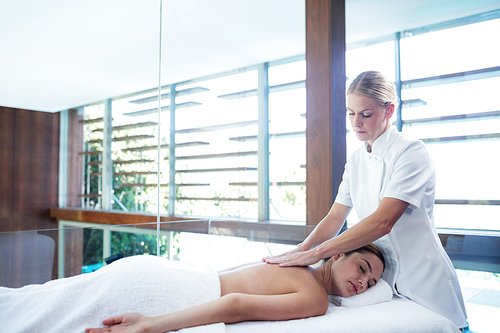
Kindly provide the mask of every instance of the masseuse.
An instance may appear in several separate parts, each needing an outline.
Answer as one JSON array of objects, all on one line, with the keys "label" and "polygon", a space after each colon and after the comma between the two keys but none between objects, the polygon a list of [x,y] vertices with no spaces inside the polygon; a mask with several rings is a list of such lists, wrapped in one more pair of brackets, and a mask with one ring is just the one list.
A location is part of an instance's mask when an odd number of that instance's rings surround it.
[{"label": "masseuse", "polygon": [[[392,271],[387,278],[395,293],[402,295],[448,318],[459,327],[467,326],[465,309],[459,283],[453,266],[442,246],[434,226],[433,211],[435,192],[435,169],[423,142],[406,138],[389,123],[397,105],[397,98],[394,84],[380,72],[370,71],[360,74],[351,84],[347,93],[348,113],[352,127],[358,139],[364,142],[363,146],[354,153],[347,163],[336,199],[328,214],[296,249],[278,256],[263,258],[268,263],[289,266],[300,266],[313,264],[322,259],[346,252],[377,240],[394,261]],[[360,218],[359,222],[340,235],[336,236],[353,206]]]}]

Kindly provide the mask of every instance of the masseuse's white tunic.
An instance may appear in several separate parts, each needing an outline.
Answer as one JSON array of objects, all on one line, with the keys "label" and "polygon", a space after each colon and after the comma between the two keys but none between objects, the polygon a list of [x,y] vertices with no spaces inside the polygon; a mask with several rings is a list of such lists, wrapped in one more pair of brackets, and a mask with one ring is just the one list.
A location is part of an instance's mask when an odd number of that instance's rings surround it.
[{"label": "masseuse's white tunic", "polygon": [[375,211],[383,197],[391,197],[407,202],[409,206],[388,235],[375,242],[382,248],[388,264],[384,277],[396,292],[450,319],[459,327],[467,326],[465,309],[460,288],[453,265],[443,248],[436,232],[433,217],[433,210],[435,190],[435,169],[424,144],[421,141],[406,139],[393,126],[373,142],[372,153],[367,152],[366,144],[355,152],[347,163],[336,201],[343,205],[354,207],[360,219],[364,219]]}]

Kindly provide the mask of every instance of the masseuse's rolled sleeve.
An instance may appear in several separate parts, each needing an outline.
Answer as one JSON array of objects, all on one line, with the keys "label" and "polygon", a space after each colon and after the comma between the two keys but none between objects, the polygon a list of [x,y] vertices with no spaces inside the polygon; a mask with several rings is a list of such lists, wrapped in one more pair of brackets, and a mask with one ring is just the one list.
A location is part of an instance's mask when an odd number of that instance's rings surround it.
[{"label": "masseuse's rolled sleeve", "polygon": [[405,149],[397,159],[390,174],[390,178],[385,187],[383,197],[389,197],[398,199],[407,202],[411,209],[419,209],[421,203],[428,186],[434,186],[434,167],[427,151],[424,145],[421,141],[416,141]]}]

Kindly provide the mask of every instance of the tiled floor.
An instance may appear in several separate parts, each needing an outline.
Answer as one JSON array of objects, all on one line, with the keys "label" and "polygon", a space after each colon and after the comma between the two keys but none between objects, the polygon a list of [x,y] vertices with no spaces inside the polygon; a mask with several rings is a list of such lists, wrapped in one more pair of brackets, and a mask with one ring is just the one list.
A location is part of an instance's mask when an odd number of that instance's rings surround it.
[{"label": "tiled floor", "polygon": [[468,316],[469,330],[465,332],[476,333],[496,333],[500,332],[500,282],[496,279],[482,279],[479,272],[476,276],[467,274],[463,275],[459,274],[459,278],[461,285],[464,299]]}]

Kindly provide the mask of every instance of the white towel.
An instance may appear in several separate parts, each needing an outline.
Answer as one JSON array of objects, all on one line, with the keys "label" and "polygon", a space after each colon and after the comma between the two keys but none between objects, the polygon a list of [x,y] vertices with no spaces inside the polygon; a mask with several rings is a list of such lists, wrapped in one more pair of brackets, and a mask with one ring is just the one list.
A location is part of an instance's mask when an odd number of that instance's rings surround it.
[{"label": "white towel", "polygon": [[312,317],[298,320],[266,322],[261,321],[247,322],[226,325],[226,333],[333,333],[402,333],[461,333],[451,321],[407,299],[396,297],[391,301],[363,307],[338,307],[331,303],[325,316]]},{"label": "white towel", "polygon": [[[41,285],[32,285],[17,289],[0,287],[0,332],[10,333],[21,332],[80,332],[89,327],[104,327],[101,323],[104,319],[126,313],[137,312],[150,317],[174,312],[219,298],[220,294],[220,284],[217,272],[213,269],[174,262],[153,256],[135,256],[119,260],[92,273],[51,281]],[[223,323],[201,327],[203,332],[225,332],[225,327]],[[188,328],[186,332],[197,332],[200,328]]]},{"label": "white towel", "polygon": [[389,301],[392,300],[393,296],[392,289],[386,281],[380,278],[375,285],[364,292],[347,298],[341,296],[333,295],[329,296],[330,302],[338,306],[349,307],[353,307],[366,306]]}]

